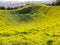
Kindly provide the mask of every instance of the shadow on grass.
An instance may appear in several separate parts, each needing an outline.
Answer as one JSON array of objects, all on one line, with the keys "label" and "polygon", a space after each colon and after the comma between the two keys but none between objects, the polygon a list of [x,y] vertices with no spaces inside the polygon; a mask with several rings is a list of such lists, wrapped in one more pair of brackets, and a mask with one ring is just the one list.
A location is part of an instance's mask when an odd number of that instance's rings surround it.
[{"label": "shadow on grass", "polygon": [[28,14],[32,12],[36,12],[36,10],[37,10],[42,6],[29,6],[31,7],[24,8],[21,10],[16,11],[16,13],[23,14]]},{"label": "shadow on grass", "polygon": [[53,40],[48,40],[47,43],[47,45],[52,45],[53,44]]}]

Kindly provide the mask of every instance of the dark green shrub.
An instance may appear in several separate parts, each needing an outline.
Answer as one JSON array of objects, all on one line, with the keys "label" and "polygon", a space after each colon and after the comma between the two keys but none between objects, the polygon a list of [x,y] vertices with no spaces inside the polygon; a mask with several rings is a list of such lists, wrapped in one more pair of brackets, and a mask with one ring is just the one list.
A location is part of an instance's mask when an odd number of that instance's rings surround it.
[{"label": "dark green shrub", "polygon": [[18,7],[7,7],[7,10],[13,10],[18,9]]},{"label": "dark green shrub", "polygon": [[7,10],[12,10],[14,8],[8,7],[7,6]]},{"label": "dark green shrub", "polygon": [[3,6],[0,7],[1,10],[5,10],[5,7]]},{"label": "dark green shrub", "polygon": [[11,36],[11,35],[7,33],[3,33],[2,36],[5,37]]},{"label": "dark green shrub", "polygon": [[52,45],[53,41],[54,40],[48,40],[47,43],[47,45]]}]

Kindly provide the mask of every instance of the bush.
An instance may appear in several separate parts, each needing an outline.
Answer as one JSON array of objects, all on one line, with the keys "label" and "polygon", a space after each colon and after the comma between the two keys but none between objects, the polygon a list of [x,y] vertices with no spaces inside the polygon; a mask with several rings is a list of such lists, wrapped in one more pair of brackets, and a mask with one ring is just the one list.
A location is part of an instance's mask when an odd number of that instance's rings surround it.
[{"label": "bush", "polygon": [[60,0],[54,0],[56,1],[50,4],[48,4],[46,5],[53,6],[60,6]]},{"label": "bush", "polygon": [[9,7],[5,8],[4,6],[0,6],[0,9],[3,10],[14,10],[19,8],[17,7]]},{"label": "bush", "polygon": [[52,45],[53,41],[54,40],[48,40],[47,43],[48,45]]},{"label": "bush", "polygon": [[13,10],[18,9],[18,7],[7,7],[7,10]]},{"label": "bush", "polygon": [[2,35],[1,33],[1,36],[6,37],[12,36],[11,35],[7,33],[3,33]]},{"label": "bush", "polygon": [[1,6],[0,9],[5,10],[5,7],[3,6]]},{"label": "bush", "polygon": [[14,8],[8,7],[7,10],[12,10]]},{"label": "bush", "polygon": [[60,5],[60,2],[57,2],[56,5]]}]

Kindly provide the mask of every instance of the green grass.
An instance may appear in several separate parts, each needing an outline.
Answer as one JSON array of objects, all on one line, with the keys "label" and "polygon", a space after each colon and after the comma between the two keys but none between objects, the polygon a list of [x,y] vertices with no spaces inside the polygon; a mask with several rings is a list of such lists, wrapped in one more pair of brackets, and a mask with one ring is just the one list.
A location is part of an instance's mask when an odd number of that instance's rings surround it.
[{"label": "green grass", "polygon": [[33,5],[28,5],[22,8],[15,10],[0,10],[0,45],[60,45],[60,6],[49,6],[42,4],[31,4]]}]

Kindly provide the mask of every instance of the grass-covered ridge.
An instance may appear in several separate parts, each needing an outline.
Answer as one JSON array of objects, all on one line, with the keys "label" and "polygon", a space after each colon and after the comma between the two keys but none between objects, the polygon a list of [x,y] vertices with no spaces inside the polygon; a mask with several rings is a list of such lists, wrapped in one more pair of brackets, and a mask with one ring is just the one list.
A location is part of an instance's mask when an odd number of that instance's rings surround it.
[{"label": "grass-covered ridge", "polygon": [[20,9],[14,10],[0,10],[0,45],[60,45],[60,6],[49,6],[42,4],[35,4],[31,5],[28,5]]}]

